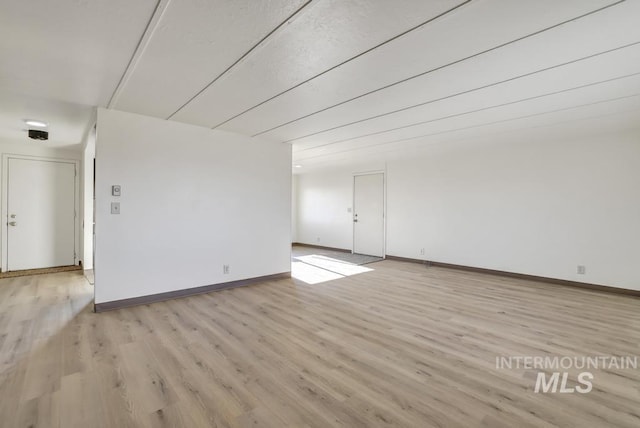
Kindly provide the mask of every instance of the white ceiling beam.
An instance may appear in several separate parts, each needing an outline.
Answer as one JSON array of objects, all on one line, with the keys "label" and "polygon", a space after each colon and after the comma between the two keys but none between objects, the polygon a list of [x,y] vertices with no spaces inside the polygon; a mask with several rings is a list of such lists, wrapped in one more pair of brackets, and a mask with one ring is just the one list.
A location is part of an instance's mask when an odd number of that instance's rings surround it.
[{"label": "white ceiling beam", "polygon": [[149,43],[171,0],[158,0],[155,8],[147,24],[144,32],[138,43],[134,52],[123,73],[121,78],[110,99],[107,105],[107,108],[112,108],[119,98],[130,77],[135,71],[138,63]]}]

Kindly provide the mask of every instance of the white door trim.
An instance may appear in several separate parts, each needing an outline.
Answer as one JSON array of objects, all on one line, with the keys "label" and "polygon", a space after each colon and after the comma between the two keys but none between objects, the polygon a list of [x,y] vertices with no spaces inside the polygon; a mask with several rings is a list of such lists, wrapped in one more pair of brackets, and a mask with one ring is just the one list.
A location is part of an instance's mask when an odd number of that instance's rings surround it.
[{"label": "white door trim", "polygon": [[58,158],[11,154],[2,154],[2,194],[1,207],[0,250],[1,268],[2,272],[6,272],[8,264],[8,242],[7,237],[8,229],[8,165],[9,159],[17,159],[69,163],[74,164],[75,169],[74,190],[74,208],[75,212],[74,233],[74,264],[78,263],[79,258],[80,218],[79,171],[80,161],[75,159]]},{"label": "white door trim", "polygon": [[351,252],[354,253],[355,247],[355,226],[353,222],[353,216],[355,212],[355,180],[357,176],[369,175],[382,174],[383,178],[383,253],[382,258],[386,259],[386,248],[387,226],[387,176],[385,170],[372,170],[374,171],[359,172],[353,173],[352,182],[352,247]]}]

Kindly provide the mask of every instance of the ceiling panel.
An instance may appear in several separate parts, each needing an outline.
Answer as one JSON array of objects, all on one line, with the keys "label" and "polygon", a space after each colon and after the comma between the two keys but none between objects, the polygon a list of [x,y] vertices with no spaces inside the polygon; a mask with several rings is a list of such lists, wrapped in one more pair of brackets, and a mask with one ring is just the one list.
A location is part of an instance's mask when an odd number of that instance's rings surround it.
[{"label": "ceiling panel", "polygon": [[[559,2],[550,0],[532,2],[524,0],[473,1],[450,14],[341,66],[225,124],[222,128],[252,135],[320,111],[381,88],[481,53],[613,3],[611,0],[576,0]],[[314,123],[315,116],[264,134],[275,139],[291,139],[328,126],[326,122],[319,126]],[[262,67],[257,67],[253,76],[267,86],[271,82],[262,78]],[[528,52],[522,52],[517,56],[525,61]]]},{"label": "ceiling panel", "polygon": [[[60,0],[52,3],[39,0],[5,0],[0,3],[0,139],[24,138],[24,118],[48,120],[53,144],[76,144],[90,125],[93,107],[110,104],[114,108],[252,135],[259,140],[285,141],[294,145],[294,160],[319,165],[332,160],[337,162],[417,149],[423,144],[497,135],[539,127],[568,130],[585,117],[601,118],[613,114],[636,118],[640,80],[631,74],[640,73],[640,0],[591,0],[400,0],[310,0],[136,0]],[[631,121],[619,120],[620,127],[632,126]]]},{"label": "ceiling panel", "polygon": [[371,146],[450,132],[463,129],[471,129],[485,126],[522,120],[534,122],[542,118],[558,117],[574,110],[598,104],[614,105],[619,101],[622,105],[628,99],[637,101],[639,92],[630,96],[628,89],[631,84],[640,89],[640,74],[625,79],[617,80],[565,93],[561,93],[520,103],[511,104],[507,106],[492,108],[464,115],[452,117],[411,127],[347,141],[331,146],[324,146],[299,152],[296,147],[294,151],[296,159],[300,160],[323,151],[327,152],[358,148],[366,148]]},{"label": "ceiling panel", "polygon": [[585,136],[630,130],[640,131],[637,119],[640,114],[640,95],[617,100],[570,109],[559,112],[542,114],[534,118],[519,119],[418,137],[406,140],[374,144],[365,149],[345,147],[339,150],[327,151],[302,159],[294,153],[294,164],[300,164],[302,168],[294,170],[297,174],[344,165],[360,164],[373,161],[386,161],[391,159],[415,156],[437,147],[446,147],[454,143],[477,144],[515,143],[524,141],[535,142],[538,138],[553,139],[559,142],[565,139],[573,139]]},{"label": "ceiling panel", "polygon": [[45,1],[3,0],[0,4],[0,91],[9,91],[43,99],[49,99],[86,105],[106,105],[113,93],[136,48],[156,5],[156,0],[95,0],[89,1],[67,0]]},{"label": "ceiling panel", "polygon": [[208,88],[172,118],[176,120],[206,126],[216,126],[239,113],[352,58],[464,2],[463,0],[440,0],[436,1],[410,0],[391,1],[383,0],[323,0],[314,2],[299,16],[267,40],[263,45]]},{"label": "ceiling panel", "polygon": [[[452,87],[451,82],[465,84],[466,80],[453,78],[457,73],[448,74],[443,72],[438,76],[433,76],[426,86],[427,92],[436,96],[436,100],[414,107],[344,126],[295,141],[297,151],[313,147],[338,144],[342,141],[355,138],[365,138],[369,135],[458,115],[509,103],[519,102],[534,97],[540,97],[560,91],[567,91],[587,85],[592,85],[608,80],[622,78],[631,74],[640,73],[640,42],[631,46],[559,67],[507,81],[499,84],[468,92],[461,91],[461,87]],[[627,86],[628,93],[640,92],[637,81],[630,79],[623,79]],[[467,72],[472,82],[475,75],[484,74],[484,67],[476,67],[473,74],[466,70],[462,70],[461,78]],[[442,88],[461,95],[439,97],[438,90]],[[490,66],[495,63],[491,61],[486,64]],[[605,89],[599,85],[600,91]]]},{"label": "ceiling panel", "polygon": [[241,0],[185,1],[174,0],[169,3],[159,20],[125,84],[113,103],[114,108],[162,118],[167,118],[220,75],[255,45],[305,4],[307,0]]}]

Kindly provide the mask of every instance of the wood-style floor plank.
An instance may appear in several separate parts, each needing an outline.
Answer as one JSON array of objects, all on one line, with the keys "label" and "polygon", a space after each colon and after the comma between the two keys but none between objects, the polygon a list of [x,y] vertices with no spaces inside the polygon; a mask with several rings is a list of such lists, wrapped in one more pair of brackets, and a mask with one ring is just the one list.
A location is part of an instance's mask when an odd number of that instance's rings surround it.
[{"label": "wood-style floor plank", "polygon": [[[321,269],[310,273],[311,285],[300,279],[283,280],[98,314],[92,312],[93,288],[80,273],[70,272],[0,280],[0,423],[1,427],[361,427],[384,426],[417,427],[640,427],[640,371],[611,369],[594,371],[593,390],[587,394],[534,394],[537,370],[496,370],[496,356],[564,356],[599,355],[640,356],[640,299],[537,282],[392,261],[385,261],[365,266],[371,271],[337,279]],[[570,383],[575,386],[579,370],[570,369]]]}]

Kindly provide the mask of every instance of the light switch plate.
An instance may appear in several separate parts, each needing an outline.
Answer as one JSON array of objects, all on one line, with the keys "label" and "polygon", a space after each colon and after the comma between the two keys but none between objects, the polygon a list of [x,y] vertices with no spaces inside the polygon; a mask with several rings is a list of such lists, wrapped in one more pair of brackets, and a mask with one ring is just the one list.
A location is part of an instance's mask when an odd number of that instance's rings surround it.
[{"label": "light switch plate", "polygon": [[111,205],[111,214],[120,214],[120,203],[118,202],[112,202]]},{"label": "light switch plate", "polygon": [[112,196],[121,196],[121,186],[119,185],[113,185],[112,188]]}]

